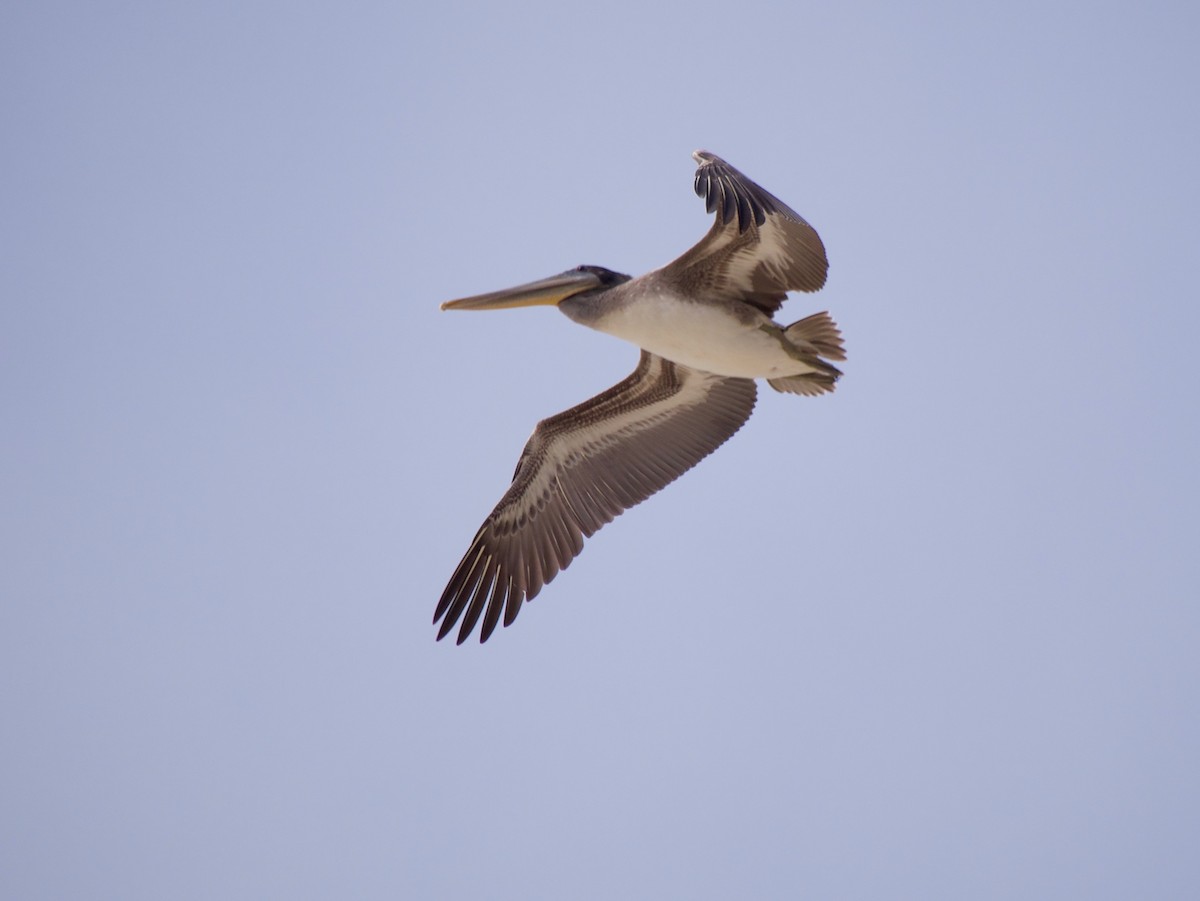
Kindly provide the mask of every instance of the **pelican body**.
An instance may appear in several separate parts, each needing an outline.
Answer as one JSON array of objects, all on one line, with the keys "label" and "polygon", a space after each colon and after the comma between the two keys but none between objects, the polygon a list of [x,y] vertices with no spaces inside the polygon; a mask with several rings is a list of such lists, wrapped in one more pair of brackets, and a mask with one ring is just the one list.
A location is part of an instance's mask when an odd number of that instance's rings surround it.
[{"label": "pelican body", "polygon": [[524,449],[508,491],[483,524],[442,595],[435,612],[439,641],[461,620],[457,643],[465,641],[482,617],[480,641],[486,641],[500,622],[511,625],[525,601],[530,600],[581,552],[584,538],[677,478],[726,441],[748,419],[756,400],[756,378],[779,391],[810,396],[832,391],[841,372],[828,361],[845,359],[840,330],[825,311],[783,327],[772,319],[790,291],[816,292],[825,284],[829,264],[818,233],[801,216],[715,155],[697,150],[695,188],[716,220],[702,241],[668,265],[636,278],[596,266],[583,266],[525,285],[444,303],[442,309],[488,310],[553,304],[573,321],[637,345],[642,355],[633,374],[602,394],[539,423]]}]

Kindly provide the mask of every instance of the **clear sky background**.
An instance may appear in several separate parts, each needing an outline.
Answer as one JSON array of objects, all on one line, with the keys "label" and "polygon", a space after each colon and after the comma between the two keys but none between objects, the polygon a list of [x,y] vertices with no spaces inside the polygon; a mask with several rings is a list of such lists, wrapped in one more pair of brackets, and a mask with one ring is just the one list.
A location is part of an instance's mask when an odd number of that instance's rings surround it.
[{"label": "clear sky background", "polygon": [[[1200,404],[1197,397],[1200,17],[1195,3],[1040,3],[166,4],[6,3],[0,13],[0,414],[0,896],[7,898],[1200,898]],[[600,533],[571,568],[485,646],[433,642],[432,607],[476,529],[503,491],[532,425],[625,377],[637,351],[547,309],[441,314],[439,302],[592,263],[637,274],[675,258],[711,224],[692,188],[692,149],[716,151],[811,220],[833,264],[825,292],[789,301],[782,322],[828,308],[845,331],[849,359],[836,395],[813,400],[764,392],[748,427],[692,473]]]}]

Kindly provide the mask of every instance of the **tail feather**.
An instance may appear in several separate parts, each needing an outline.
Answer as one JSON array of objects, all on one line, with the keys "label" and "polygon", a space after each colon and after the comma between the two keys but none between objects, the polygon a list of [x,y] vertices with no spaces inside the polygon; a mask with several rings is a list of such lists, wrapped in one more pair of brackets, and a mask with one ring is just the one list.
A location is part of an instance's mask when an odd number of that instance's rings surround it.
[{"label": "tail feather", "polygon": [[776,391],[807,396],[815,396],[833,391],[837,380],[838,376],[821,372],[778,378],[767,379],[768,383]]},{"label": "tail feather", "polygon": [[811,364],[819,371],[766,380],[775,391],[812,396],[833,391],[841,372],[821,357],[841,361],[846,359],[841,332],[827,312],[820,312],[800,320],[784,329],[784,335],[799,350],[812,356]]},{"label": "tail feather", "polygon": [[821,312],[809,316],[794,323],[784,330],[785,336],[798,345],[809,344],[816,353],[831,360],[844,361],[846,357],[840,329],[827,312]]}]

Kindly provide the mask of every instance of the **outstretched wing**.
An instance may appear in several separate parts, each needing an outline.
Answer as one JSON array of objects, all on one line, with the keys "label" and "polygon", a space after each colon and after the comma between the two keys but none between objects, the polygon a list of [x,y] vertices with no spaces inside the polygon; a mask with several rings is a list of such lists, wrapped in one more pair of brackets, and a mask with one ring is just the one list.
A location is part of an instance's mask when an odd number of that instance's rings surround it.
[{"label": "outstretched wing", "polygon": [[505,627],[513,623],[524,601],[532,598],[581,552],[584,540],[618,515],[666,486],[724,443],[747,420],[755,404],[756,388],[754,380],[722,377],[676,364],[643,350],[637,369],[628,378],[588,401],[539,423],[521,454],[511,486],[479,530],[444,591],[435,611],[434,622],[441,620],[439,641],[461,620],[457,643],[465,641],[483,615],[480,641],[486,641],[503,617]]},{"label": "outstretched wing", "polygon": [[797,213],[720,158],[703,150],[692,154],[699,165],[695,175],[695,192],[706,201],[708,211],[716,214],[713,227],[697,245],[658,272],[676,283],[681,292],[694,297],[716,296],[746,301],[771,316],[779,309],[788,291],[818,291],[826,281],[828,262],[821,239],[813,227]]}]

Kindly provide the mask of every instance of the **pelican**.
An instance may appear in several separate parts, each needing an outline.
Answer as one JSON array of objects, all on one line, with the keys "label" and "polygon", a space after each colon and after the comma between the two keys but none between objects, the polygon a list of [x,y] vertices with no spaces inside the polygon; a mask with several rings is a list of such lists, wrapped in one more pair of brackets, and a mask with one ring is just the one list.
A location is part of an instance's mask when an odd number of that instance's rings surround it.
[{"label": "pelican", "polygon": [[442,310],[491,310],[553,304],[573,321],[633,343],[642,350],[633,374],[595,397],[538,423],[520,456],[510,487],[479,529],[440,598],[434,616],[440,641],[461,621],[456,643],[464,643],[482,617],[481,643],[487,640],[500,622],[509,627],[523,607],[582,551],[585,538],[681,476],[737,432],[755,408],[757,378],[777,391],[810,396],[832,391],[841,372],[829,362],[845,360],[840,329],[825,311],[783,327],[772,319],[790,291],[815,292],[825,284],[829,264],[820,237],[804,218],[714,154],[697,150],[694,188],[716,220],[700,242],[668,265],[636,278],[590,264],[520,286],[442,303]]}]

